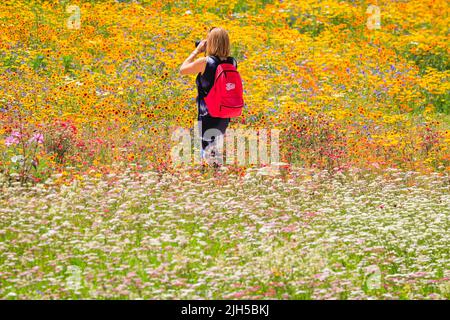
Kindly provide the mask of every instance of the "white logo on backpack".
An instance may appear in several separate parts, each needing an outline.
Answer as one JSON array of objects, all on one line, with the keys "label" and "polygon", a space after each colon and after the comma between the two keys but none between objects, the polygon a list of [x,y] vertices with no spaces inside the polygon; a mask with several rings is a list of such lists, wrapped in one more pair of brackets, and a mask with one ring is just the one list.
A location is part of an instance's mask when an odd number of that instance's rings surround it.
[{"label": "white logo on backpack", "polygon": [[235,83],[226,83],[226,90],[229,91],[235,89]]}]

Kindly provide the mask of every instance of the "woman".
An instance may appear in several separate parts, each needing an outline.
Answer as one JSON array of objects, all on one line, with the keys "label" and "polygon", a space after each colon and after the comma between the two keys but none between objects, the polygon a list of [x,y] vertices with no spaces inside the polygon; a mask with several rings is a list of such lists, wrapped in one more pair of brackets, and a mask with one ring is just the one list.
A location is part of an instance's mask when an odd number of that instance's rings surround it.
[{"label": "woman", "polygon": [[[182,64],[180,68],[180,74],[184,75],[191,74],[198,74],[196,80],[198,95],[196,99],[198,110],[198,115],[199,133],[201,134],[202,148],[201,153],[202,159],[206,157],[206,151],[213,147],[216,136],[210,137],[204,133],[210,129],[215,129],[223,135],[224,135],[230,120],[229,118],[217,118],[209,115],[204,98],[212,87],[214,83],[214,79],[217,66],[221,63],[232,63],[237,69],[237,61],[232,57],[230,57],[230,43],[228,34],[223,28],[214,27],[209,30],[206,40],[202,40],[197,47]],[[195,60],[197,55],[206,51],[206,56]],[[214,157],[216,151],[213,150],[210,155]]]}]

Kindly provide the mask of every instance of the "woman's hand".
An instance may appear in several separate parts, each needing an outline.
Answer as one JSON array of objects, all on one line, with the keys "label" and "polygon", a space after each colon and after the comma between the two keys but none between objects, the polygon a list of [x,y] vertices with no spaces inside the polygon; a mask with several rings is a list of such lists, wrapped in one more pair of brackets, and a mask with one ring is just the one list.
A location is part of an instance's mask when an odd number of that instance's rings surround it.
[{"label": "woman's hand", "polygon": [[201,53],[206,51],[206,40],[202,40],[197,47],[196,50],[199,53]]}]

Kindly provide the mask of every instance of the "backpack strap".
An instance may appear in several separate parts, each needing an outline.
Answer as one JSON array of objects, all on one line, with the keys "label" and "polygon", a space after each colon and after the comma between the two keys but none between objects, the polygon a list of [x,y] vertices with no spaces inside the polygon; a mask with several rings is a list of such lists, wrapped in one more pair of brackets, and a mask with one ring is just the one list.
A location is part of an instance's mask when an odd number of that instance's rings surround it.
[{"label": "backpack strap", "polygon": [[[209,56],[217,63],[217,65],[224,63],[229,63],[228,60],[229,60],[227,57],[227,59],[223,61],[221,60],[217,57],[213,55]],[[238,66],[236,65],[235,64],[235,60],[236,59],[232,58],[232,64],[236,67]]]},{"label": "backpack strap", "polygon": [[217,65],[221,64],[222,62],[220,59],[213,55],[209,56],[217,63]]}]

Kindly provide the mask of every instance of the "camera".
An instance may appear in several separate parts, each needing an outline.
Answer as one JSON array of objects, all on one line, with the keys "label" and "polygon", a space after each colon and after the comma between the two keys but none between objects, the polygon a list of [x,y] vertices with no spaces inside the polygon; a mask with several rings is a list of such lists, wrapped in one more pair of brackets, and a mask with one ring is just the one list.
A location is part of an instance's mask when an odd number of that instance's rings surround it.
[{"label": "camera", "polygon": [[201,41],[202,40],[196,40],[195,43],[195,47],[197,48]]}]

